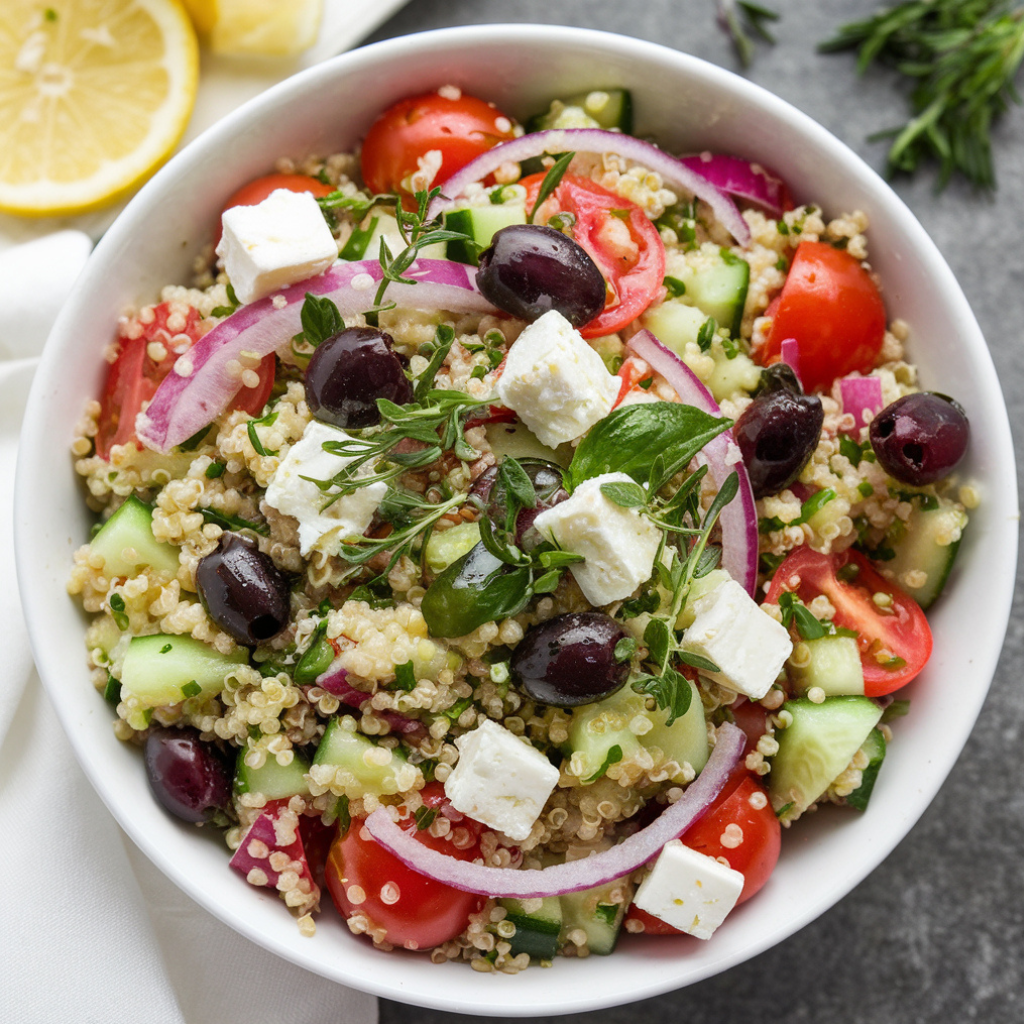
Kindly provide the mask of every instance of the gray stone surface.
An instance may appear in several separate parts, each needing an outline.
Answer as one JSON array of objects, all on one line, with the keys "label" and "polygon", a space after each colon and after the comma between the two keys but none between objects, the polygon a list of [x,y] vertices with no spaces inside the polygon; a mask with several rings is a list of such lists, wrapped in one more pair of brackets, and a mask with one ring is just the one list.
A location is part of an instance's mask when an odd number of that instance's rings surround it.
[{"label": "gray stone surface", "polygon": [[[686,1020],[687,1024],[770,1020],[779,1024],[929,1024],[976,1019],[991,1024],[1014,1024],[1024,1019],[1024,792],[1021,769],[1022,725],[1024,721],[1024,624],[1021,620],[1022,574],[1018,569],[1017,601],[995,682],[972,738],[937,799],[903,843],[866,881],[827,914],[779,946],[737,968],[685,990],[643,1002],[560,1020],[610,1024],[642,1019],[657,1024]],[[988,340],[1005,391],[1021,465],[1024,416],[1024,253],[1020,224],[1024,210],[1024,109],[1013,109],[994,132],[999,190],[992,201],[959,184],[936,196],[929,174],[894,186],[934,238],[967,294]],[[767,0],[782,15],[776,47],[761,47],[749,77],[813,116],[878,168],[885,148],[865,141],[870,132],[893,125],[903,113],[903,100],[886,73],[856,79],[851,56],[818,56],[814,46],[843,22],[872,13],[874,0]],[[712,0],[461,0],[414,0],[376,34],[375,39],[452,25],[500,22],[537,22],[598,28],[656,41],[736,70],[737,64],[725,36],[715,27]],[[381,1024],[455,1024],[472,1018],[382,1001]]]}]

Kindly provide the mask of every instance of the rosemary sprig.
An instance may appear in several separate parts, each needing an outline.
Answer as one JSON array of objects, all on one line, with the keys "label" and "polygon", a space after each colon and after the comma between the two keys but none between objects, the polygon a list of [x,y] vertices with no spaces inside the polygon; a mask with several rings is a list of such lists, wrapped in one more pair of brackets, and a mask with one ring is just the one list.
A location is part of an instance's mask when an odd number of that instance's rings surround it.
[{"label": "rosemary sprig", "polygon": [[872,139],[893,138],[887,157],[888,173],[914,173],[922,162],[934,160],[939,166],[936,188],[942,190],[956,173],[962,175],[977,188],[991,191],[997,186],[992,160],[990,129],[995,119],[1020,99],[1013,82],[1024,57],[1024,8],[1005,0],[908,0],[885,9],[871,18],[842,26],[833,37],[820,45],[819,50],[826,53],[858,49],[858,71],[862,73],[874,62],[889,66],[914,83],[910,98],[911,117],[902,125],[876,134]]},{"label": "rosemary sprig", "polygon": [[753,61],[755,49],[754,37],[770,44],[775,44],[775,37],[767,30],[766,23],[779,20],[780,14],[751,0],[718,0],[718,22],[728,32],[735,50],[744,68],[749,67]]}]

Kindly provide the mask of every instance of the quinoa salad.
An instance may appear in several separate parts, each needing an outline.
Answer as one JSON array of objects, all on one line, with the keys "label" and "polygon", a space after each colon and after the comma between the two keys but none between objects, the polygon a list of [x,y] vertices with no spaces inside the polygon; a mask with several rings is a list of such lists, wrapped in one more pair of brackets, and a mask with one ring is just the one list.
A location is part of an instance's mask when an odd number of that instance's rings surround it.
[{"label": "quinoa salad", "polygon": [[225,200],[189,282],[168,284],[151,303],[123,313],[105,356],[104,392],[86,407],[71,447],[97,527],[75,556],[67,587],[88,613],[87,655],[118,740],[137,746],[155,798],[173,815],[224,837],[226,884],[273,888],[304,934],[343,925],[384,951],[400,948],[505,974],[566,957],[609,954],[633,935],[690,935],[704,941],[769,880],[790,825],[830,804],[836,825],[866,810],[901,715],[914,712],[899,691],[925,668],[933,644],[924,610],[941,596],[977,493],[957,469],[970,443],[967,416],[952,397],[920,390],[906,351],[914,326],[887,316],[885,283],[871,269],[867,215],[795,200],[773,171],[726,153],[670,154],[632,134],[632,97],[618,88],[559,98],[524,124],[450,85],[384,110],[355,151],[280,160]]}]

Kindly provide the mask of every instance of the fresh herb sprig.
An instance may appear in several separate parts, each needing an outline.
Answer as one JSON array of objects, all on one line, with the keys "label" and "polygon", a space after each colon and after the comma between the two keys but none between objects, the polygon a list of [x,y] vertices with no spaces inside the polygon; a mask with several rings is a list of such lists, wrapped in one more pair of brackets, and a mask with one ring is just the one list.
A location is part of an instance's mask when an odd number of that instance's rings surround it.
[{"label": "fresh herb sprig", "polygon": [[887,160],[889,173],[913,173],[922,163],[933,160],[938,163],[937,189],[943,189],[955,174],[961,174],[978,189],[993,190],[996,186],[990,139],[991,124],[1013,103],[1021,102],[1013,83],[1024,57],[1024,8],[1005,0],[909,0],[892,6],[867,19],[842,26],[833,37],[820,44],[819,50],[826,53],[857,49],[859,73],[876,62],[894,68],[914,85],[910,98],[911,117],[902,125],[879,133],[871,138],[892,138]]},{"label": "fresh herb sprig", "polygon": [[745,68],[752,64],[755,52],[755,38],[770,44],[775,44],[775,39],[768,29],[766,24],[779,20],[780,14],[751,0],[718,0],[718,22],[729,35],[737,55]]},{"label": "fresh herb sprig", "polygon": [[691,698],[691,687],[676,665],[680,663],[706,671],[717,672],[719,667],[709,660],[686,649],[679,640],[676,623],[689,595],[694,579],[702,577],[716,567],[720,554],[718,548],[708,548],[708,540],[724,508],[738,493],[738,476],[734,472],[727,478],[705,514],[701,515],[699,503],[699,484],[706,473],[705,466],[690,476],[670,498],[664,499],[636,484],[602,485],[602,492],[611,500],[629,507],[637,507],[665,531],[655,563],[656,581],[671,598],[648,603],[644,609],[652,615],[642,636],[647,650],[644,662],[648,670],[633,680],[634,691],[654,697],[659,708],[669,710],[667,725],[687,712]]},{"label": "fresh herb sprig", "polygon": [[481,247],[472,236],[464,232],[452,230],[444,226],[441,217],[427,219],[427,210],[431,202],[442,193],[440,187],[434,187],[429,192],[419,191],[415,193],[417,208],[412,211],[405,210],[400,201],[395,207],[395,215],[405,247],[396,254],[392,254],[385,239],[381,239],[379,256],[382,272],[382,277],[373,302],[377,312],[391,307],[382,304],[389,284],[416,284],[415,280],[404,276],[416,259],[421,249],[441,242],[457,241],[471,247],[471,251],[478,251]]}]

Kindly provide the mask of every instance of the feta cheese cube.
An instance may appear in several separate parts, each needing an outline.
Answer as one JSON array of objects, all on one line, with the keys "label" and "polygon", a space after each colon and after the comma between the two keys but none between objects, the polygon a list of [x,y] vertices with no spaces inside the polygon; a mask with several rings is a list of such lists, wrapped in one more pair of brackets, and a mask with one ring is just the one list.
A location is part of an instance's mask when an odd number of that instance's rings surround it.
[{"label": "feta cheese cube", "polygon": [[338,258],[338,247],[314,197],[308,192],[298,193],[285,189],[277,189],[258,205],[231,207],[222,214],[223,234],[215,252],[223,259],[224,267],[236,295],[243,304],[251,303],[278,290],[326,271]]},{"label": "feta cheese cube", "polygon": [[581,436],[610,411],[621,386],[619,378],[609,373],[599,355],[558,311],[551,310],[524,329],[510,348],[497,387],[498,396],[536,435],[542,443],[552,448]]},{"label": "feta cheese cube", "polygon": [[640,885],[634,900],[637,906],[677,929],[705,940],[709,938],[737,903],[744,884],[744,875],[706,855],[693,850],[677,839],[667,843],[659,855],[651,872]]},{"label": "feta cheese cube", "polygon": [[456,739],[460,758],[444,785],[446,795],[456,809],[518,841],[526,840],[559,778],[559,771],[535,748],[492,720],[486,719],[474,730]]},{"label": "feta cheese cube", "polygon": [[[327,508],[323,507],[331,492],[324,493],[310,480],[302,478],[330,479],[352,461],[354,457],[339,456],[323,450],[323,442],[351,439],[346,432],[313,419],[305,428],[302,438],[292,446],[269,482],[264,501],[281,513],[297,518],[301,554],[307,556],[314,548],[333,554],[341,540],[364,534],[386,492],[387,486],[384,482],[371,483],[337,500]],[[358,476],[366,476],[375,472],[372,463],[360,468]]]},{"label": "feta cheese cube", "polygon": [[768,692],[791,653],[793,645],[787,629],[761,609],[737,581],[730,579],[693,603],[694,621],[683,633],[683,646],[688,650],[706,657],[719,666],[721,671],[703,673],[723,686],[743,694],[754,700],[760,700]]},{"label": "feta cheese cube", "polygon": [[600,491],[603,483],[634,483],[625,473],[608,473],[588,480],[579,485],[570,497],[538,515],[533,523],[539,531],[566,551],[583,556],[584,561],[569,566],[586,599],[593,605],[601,606],[626,598],[642,583],[650,578],[661,538],[661,530],[636,509],[619,506]]}]

